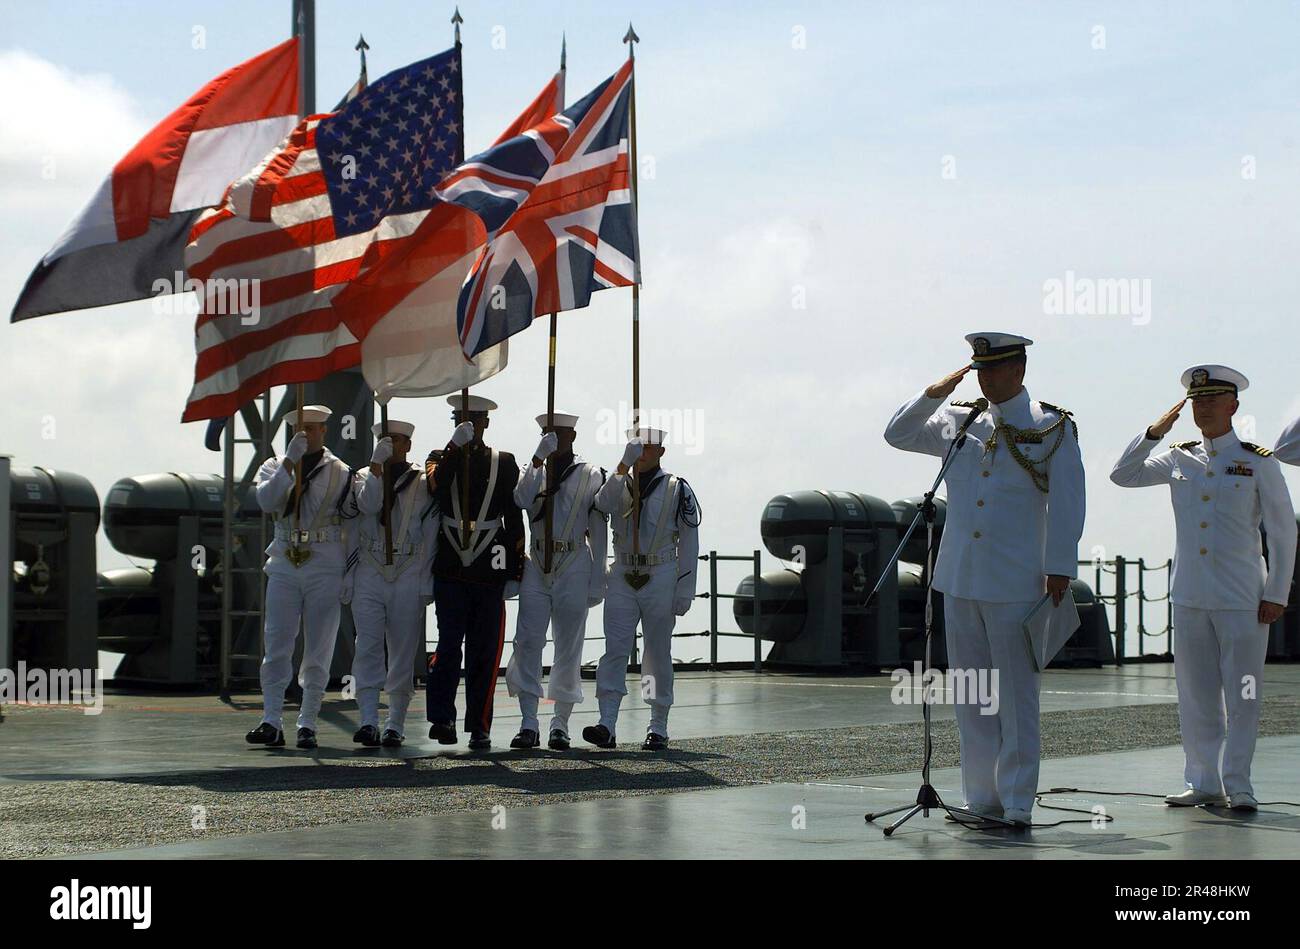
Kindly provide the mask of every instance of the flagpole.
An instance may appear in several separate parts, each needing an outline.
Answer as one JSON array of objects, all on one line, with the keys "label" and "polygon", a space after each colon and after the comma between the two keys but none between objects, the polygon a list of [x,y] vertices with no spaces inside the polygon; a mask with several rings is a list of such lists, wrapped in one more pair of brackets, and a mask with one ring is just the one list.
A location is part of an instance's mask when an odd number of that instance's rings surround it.
[{"label": "flagpole", "polygon": [[[544,537],[545,549],[543,557],[543,573],[549,576],[553,565],[553,529],[554,511],[553,496],[555,488],[555,451],[546,460]],[[550,313],[547,398],[547,423],[550,430],[554,431],[557,332],[557,312]],[[560,70],[563,74],[567,67],[567,37],[562,35],[562,48]]]},{"label": "flagpole", "polygon": [[[632,417],[634,431],[638,434],[641,427],[640,416],[639,335],[639,292],[640,276],[638,267],[632,289]],[[630,156],[633,209],[635,217],[637,208],[636,127],[634,48],[639,39],[630,22],[623,41],[628,45],[628,56],[633,65],[630,81]],[[631,471],[633,504],[632,511],[632,541],[634,558],[640,554],[639,528],[640,524],[640,493],[639,474],[634,465]],[[638,576],[641,570],[634,559],[633,574]]]},{"label": "flagpole", "polygon": [[[292,8],[294,24],[299,40],[300,88],[300,118],[312,113],[315,107],[314,56],[314,0],[293,0]],[[289,545],[291,549],[297,548],[303,480],[302,458],[294,466],[295,483],[294,488],[293,540]],[[297,407],[296,430],[303,431],[304,384],[300,382],[295,386]],[[297,566],[296,554],[291,554],[290,558]]]},{"label": "flagpole", "polygon": [[[299,516],[303,478],[303,469],[301,457],[294,465],[294,474],[295,478],[294,492],[293,540],[289,547],[296,547],[298,542]],[[296,393],[297,411],[295,429],[295,438],[298,431],[302,431],[303,427],[304,395],[304,386],[301,382],[296,387]]]},{"label": "flagpole", "polygon": [[[392,484],[389,475],[391,458],[384,460],[381,470],[382,487],[383,491],[382,500],[384,516],[385,564],[391,566],[393,562],[392,510],[394,501]],[[387,402],[380,402],[381,422],[381,439],[390,436]]]},{"label": "flagpole", "polygon": [[[462,514],[460,543],[462,551],[470,549],[469,482],[469,442],[462,449],[462,462],[460,494]],[[461,107],[462,113],[461,134],[456,148],[455,167],[464,163],[463,90],[464,67],[461,52],[460,25],[464,22],[456,5],[451,22],[454,27],[454,47],[461,61],[462,89]],[[469,386],[461,388],[461,407],[463,420],[468,420],[469,410]]]}]

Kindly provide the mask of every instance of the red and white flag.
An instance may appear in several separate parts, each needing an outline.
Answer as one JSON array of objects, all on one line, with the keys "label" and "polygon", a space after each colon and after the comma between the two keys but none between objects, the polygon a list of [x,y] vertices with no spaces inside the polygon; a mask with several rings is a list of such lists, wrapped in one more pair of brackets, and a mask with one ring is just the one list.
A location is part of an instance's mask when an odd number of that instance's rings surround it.
[{"label": "red and white flag", "polygon": [[217,76],[149,132],[113,169],[87,206],[31,274],[11,313],[13,321],[49,314],[140,299],[185,289],[175,284],[184,267],[184,250],[191,226],[203,209],[217,205],[231,182],[253,166],[297,125],[299,110],[299,43],[295,37]]}]

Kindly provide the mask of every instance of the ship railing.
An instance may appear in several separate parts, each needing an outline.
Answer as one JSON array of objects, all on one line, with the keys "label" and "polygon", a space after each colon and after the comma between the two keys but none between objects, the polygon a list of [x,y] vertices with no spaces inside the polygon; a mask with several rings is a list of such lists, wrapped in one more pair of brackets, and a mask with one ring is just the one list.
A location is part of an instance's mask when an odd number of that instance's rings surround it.
[{"label": "ship railing", "polygon": [[[1117,556],[1109,560],[1100,557],[1077,561],[1080,567],[1092,566],[1094,573],[1093,593],[1097,601],[1113,614],[1112,628],[1117,666],[1129,661],[1171,661],[1174,647],[1174,633],[1171,596],[1172,560],[1168,559],[1162,563],[1151,565],[1143,558],[1131,559]],[[1163,630],[1151,631],[1147,628],[1148,616],[1146,605],[1165,603],[1165,624]],[[1130,615],[1130,600],[1135,602],[1137,645],[1136,655],[1131,657],[1126,654],[1128,624]],[[1148,595],[1147,573],[1164,573],[1164,594]],[[1165,653],[1148,652],[1147,639],[1165,640]],[[1102,594],[1102,584],[1105,577],[1112,577],[1112,594]],[[1136,586],[1130,589],[1130,573],[1136,569]]]}]

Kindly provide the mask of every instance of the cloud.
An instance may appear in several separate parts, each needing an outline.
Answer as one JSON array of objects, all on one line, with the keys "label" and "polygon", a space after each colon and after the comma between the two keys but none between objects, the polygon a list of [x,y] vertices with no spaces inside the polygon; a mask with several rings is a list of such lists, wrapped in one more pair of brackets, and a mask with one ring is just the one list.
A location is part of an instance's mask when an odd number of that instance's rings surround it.
[{"label": "cloud", "polygon": [[24,90],[24,94],[7,96],[0,112],[0,206],[12,230],[16,218],[32,210],[40,215],[22,223],[34,239],[37,232],[48,235],[48,245],[91,196],[93,189],[148,128],[130,95],[111,77],[99,74],[80,74],[21,49],[0,50],[0,89]]}]

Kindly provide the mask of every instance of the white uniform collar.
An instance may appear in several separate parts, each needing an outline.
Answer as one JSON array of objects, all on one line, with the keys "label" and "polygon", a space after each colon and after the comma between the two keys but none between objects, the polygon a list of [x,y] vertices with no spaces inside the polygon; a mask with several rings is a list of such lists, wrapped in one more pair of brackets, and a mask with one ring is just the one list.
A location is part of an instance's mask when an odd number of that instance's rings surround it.
[{"label": "white uniform collar", "polygon": [[1237,436],[1234,428],[1230,427],[1227,433],[1214,439],[1203,438],[1202,445],[1207,454],[1212,451],[1219,452],[1228,452],[1236,450],[1240,445],[1240,441]]},{"label": "white uniform collar", "polygon": [[1002,403],[991,403],[989,409],[990,414],[997,418],[1025,418],[1029,416],[1030,401],[1027,389],[1023,385],[1018,394]]}]

